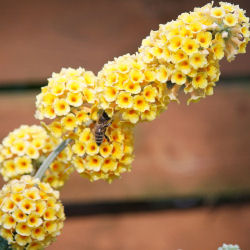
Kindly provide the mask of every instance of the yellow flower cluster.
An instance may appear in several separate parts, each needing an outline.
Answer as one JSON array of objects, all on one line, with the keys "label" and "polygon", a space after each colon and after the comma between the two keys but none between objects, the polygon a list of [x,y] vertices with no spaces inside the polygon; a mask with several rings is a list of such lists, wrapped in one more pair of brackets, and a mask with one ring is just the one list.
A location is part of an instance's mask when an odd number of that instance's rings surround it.
[{"label": "yellow flower cluster", "polygon": [[[33,175],[35,173],[42,162],[62,140],[60,139],[49,136],[45,129],[40,126],[35,125],[31,126],[23,125],[21,127],[10,132],[8,136],[4,138],[2,143],[0,146],[0,171],[5,181],[16,178],[20,178],[23,174],[29,174]],[[71,158],[70,149],[68,148],[61,152],[56,161],[51,164],[44,177],[43,181],[50,183],[53,188],[60,188],[68,178],[73,169],[69,162]]]},{"label": "yellow flower cluster", "polygon": [[129,54],[116,58],[105,65],[102,70],[98,73],[98,79],[97,83],[98,87],[98,91],[99,107],[111,113],[118,112],[121,114],[121,119],[129,122],[135,124],[141,121],[151,121],[155,119],[158,114],[164,110],[169,101],[169,98],[167,94],[168,90],[165,84],[168,78],[168,69],[163,65],[156,67],[148,67],[143,61],[139,54],[130,55]]},{"label": "yellow flower cluster", "polygon": [[113,179],[120,177],[120,174],[124,172],[130,171],[132,160],[133,162],[133,143],[134,139],[133,132],[133,128],[130,124],[125,122],[121,122],[115,118],[111,125],[107,129],[105,134],[109,138],[109,142],[105,137],[104,140],[99,147],[95,141],[95,137],[92,129],[88,127],[83,129],[79,133],[77,138],[72,146],[73,158],[72,162],[77,171],[81,176],[86,177],[91,181],[102,179],[110,183],[111,183]]},{"label": "yellow flower cluster", "polygon": [[[52,135],[63,139],[71,138],[72,142],[70,146],[74,165],[77,171],[91,180],[103,179],[111,182],[113,178],[130,169],[130,164],[133,158],[133,126],[142,121],[152,121],[164,110],[171,101],[178,101],[178,92],[180,88],[191,95],[188,103],[197,101],[201,98],[213,94],[213,89],[220,76],[219,62],[225,55],[230,62],[237,53],[244,53],[250,36],[249,27],[249,18],[245,17],[245,12],[236,5],[221,2],[219,7],[208,4],[200,8],[195,8],[193,12],[181,14],[176,20],[160,26],[158,31],[151,31],[150,35],[143,40],[138,52],[132,55],[128,54],[114,59],[106,64],[96,77],[92,72],[81,69],[63,68],[59,74],[53,73],[47,85],[37,97],[37,107],[36,118],[41,119],[47,118],[54,119],[52,123],[45,125]],[[102,109],[111,119],[112,123],[106,131],[108,137],[112,137],[110,141],[105,140],[99,147],[95,141],[95,131]],[[120,147],[121,156],[117,157],[116,149]],[[112,138],[114,133],[118,135],[118,141]],[[103,152],[103,147],[109,152],[106,156]],[[120,141],[119,137],[131,139]]]},{"label": "yellow flower cluster", "polygon": [[43,249],[49,245],[59,235],[62,228],[65,217],[63,206],[59,200],[59,192],[52,189],[48,183],[40,182],[39,180],[29,176],[22,176],[20,180],[12,180],[6,186],[5,184],[0,192],[0,213],[1,217],[0,222],[1,227],[0,231],[0,235],[7,240],[13,249],[24,249],[28,250],[37,249]]},{"label": "yellow flower cluster", "polygon": [[71,119],[73,115],[71,112],[81,106],[85,103],[93,104],[96,99],[95,87],[96,83],[96,78],[94,74],[90,71],[86,71],[82,68],[75,69],[69,68],[63,68],[59,73],[53,73],[51,78],[48,79],[48,85],[42,88],[42,92],[37,96],[36,107],[37,107],[36,116],[39,120],[46,118],[53,119],[57,117],[65,117],[65,119]]},{"label": "yellow flower cluster", "polygon": [[[160,26],[159,30],[155,31],[151,31],[150,35],[142,41],[142,46],[138,49],[144,62],[152,67],[158,67],[163,66],[167,68],[168,72],[166,81],[170,81],[178,87],[184,85],[184,89],[185,93],[190,93],[191,97],[188,102],[198,100],[202,97],[213,94],[213,88],[220,75],[219,62],[225,55],[230,62],[237,53],[245,53],[245,49],[249,39],[249,18],[245,17],[245,12],[236,5],[220,2],[220,7],[212,7],[212,3],[200,8],[195,8],[193,12],[181,14],[176,20]],[[173,94],[177,94],[177,90]]]}]

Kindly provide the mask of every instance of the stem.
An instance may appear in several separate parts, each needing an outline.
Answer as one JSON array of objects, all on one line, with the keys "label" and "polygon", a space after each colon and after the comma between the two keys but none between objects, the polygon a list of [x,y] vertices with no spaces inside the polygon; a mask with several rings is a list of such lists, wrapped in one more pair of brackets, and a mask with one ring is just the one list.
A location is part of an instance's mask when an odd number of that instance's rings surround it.
[{"label": "stem", "polygon": [[46,171],[47,169],[54,160],[58,155],[61,151],[63,151],[66,146],[73,140],[71,139],[66,139],[57,146],[49,155],[44,161],[39,168],[34,177],[37,178],[41,179]]}]

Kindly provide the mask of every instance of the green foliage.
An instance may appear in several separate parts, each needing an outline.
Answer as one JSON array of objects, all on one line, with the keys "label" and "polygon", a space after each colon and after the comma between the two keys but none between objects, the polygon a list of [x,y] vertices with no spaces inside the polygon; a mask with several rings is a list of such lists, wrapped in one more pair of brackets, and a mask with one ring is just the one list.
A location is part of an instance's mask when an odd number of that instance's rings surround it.
[{"label": "green foliage", "polygon": [[0,249],[3,250],[12,250],[12,249],[8,244],[8,243],[5,239],[0,236]]}]

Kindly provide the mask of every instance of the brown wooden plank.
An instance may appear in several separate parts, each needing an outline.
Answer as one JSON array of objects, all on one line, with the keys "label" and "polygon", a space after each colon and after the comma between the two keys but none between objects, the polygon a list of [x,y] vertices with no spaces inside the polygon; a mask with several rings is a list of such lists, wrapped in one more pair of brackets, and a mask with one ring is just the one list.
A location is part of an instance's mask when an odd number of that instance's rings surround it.
[{"label": "brown wooden plank", "polygon": [[[249,164],[250,160],[249,150],[250,142],[249,126],[250,122],[250,89],[246,86],[231,85],[226,88],[220,87],[215,90],[215,95],[190,106],[186,106],[184,102],[180,105],[174,103],[169,106],[168,110],[153,122],[141,124],[136,131],[136,155],[131,174],[123,174],[122,179],[114,181],[111,185],[101,181],[92,183],[74,173],[62,191],[61,196],[64,201],[81,201],[111,199],[119,199],[179,195],[196,193],[213,194],[220,192],[234,192],[242,190],[250,190],[249,178],[250,174]],[[33,118],[35,107],[35,92],[30,94],[0,95],[0,101],[1,127],[0,138],[5,137],[9,132],[23,124],[33,124],[38,122]],[[224,83],[219,83],[224,87]]]},{"label": "brown wooden plank", "polygon": [[137,250],[141,249],[150,250],[174,250],[178,249],[189,250],[209,250],[216,249],[224,243],[230,244],[238,244],[242,250],[249,249],[250,242],[249,238],[250,224],[250,206],[225,207],[214,209],[207,208],[187,211],[172,211],[150,214],[131,214],[119,216],[86,217],[70,219],[67,219],[62,233],[54,244],[47,249],[63,249],[105,250]]},{"label": "brown wooden plank", "polygon": [[[175,19],[181,12],[190,11],[196,6],[201,6],[208,2],[204,0],[193,2],[186,0],[177,1],[147,0],[132,0],[126,1],[118,0],[99,1],[87,0],[83,1],[79,0],[71,1],[62,0],[40,1],[26,0],[28,1],[5,1],[1,3],[0,14],[0,35],[1,39],[0,54],[0,83],[33,81],[31,80],[43,80],[50,76],[52,72],[57,72],[63,67],[76,67],[80,66],[96,72],[109,60],[126,53],[134,53],[144,37],[148,35],[151,29],[157,29],[159,24]],[[222,62],[222,69],[223,75],[240,75],[249,74],[249,56],[241,55],[232,63]],[[235,2],[250,13],[250,2],[246,0],[239,0]],[[248,45],[248,55],[250,50]]]}]

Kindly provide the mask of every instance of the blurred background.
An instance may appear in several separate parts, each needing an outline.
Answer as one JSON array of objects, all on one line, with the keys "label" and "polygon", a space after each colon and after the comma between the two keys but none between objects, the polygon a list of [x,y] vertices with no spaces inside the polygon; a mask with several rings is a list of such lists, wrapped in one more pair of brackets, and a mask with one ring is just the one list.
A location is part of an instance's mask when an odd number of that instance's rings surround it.
[{"label": "blurred background", "polygon": [[[60,194],[68,216],[62,234],[49,249],[124,250],[150,249],[163,250],[202,250],[216,249],[224,243],[239,244],[243,250],[250,249],[250,128],[250,45],[246,54],[239,55],[231,64],[223,60],[221,66],[222,74],[214,95],[188,107],[185,103],[186,98],[181,96],[182,105],[170,104],[168,110],[153,122],[140,125],[136,132],[136,156],[131,173],[123,175],[121,180],[117,180],[110,185],[103,182],[91,183],[74,173]],[[126,53],[135,53],[143,38],[153,29],[158,29],[158,25],[174,19],[181,13],[206,4],[206,1],[170,0],[87,0],[13,1],[0,1],[0,107],[1,123],[0,138],[5,137],[9,132],[23,124],[38,124],[34,117],[35,107],[35,97],[52,72],[57,72],[63,67],[82,67],[97,73],[107,61]],[[238,4],[250,14],[250,2],[246,0],[235,1],[231,3]]]}]

